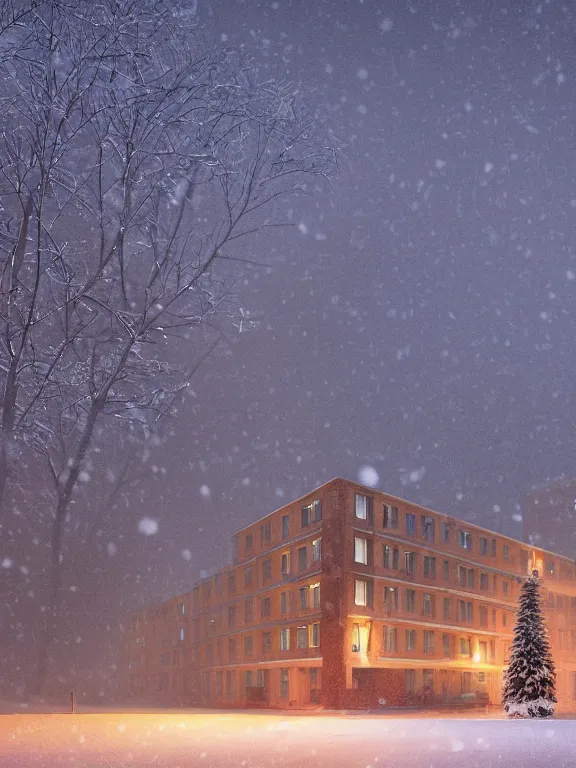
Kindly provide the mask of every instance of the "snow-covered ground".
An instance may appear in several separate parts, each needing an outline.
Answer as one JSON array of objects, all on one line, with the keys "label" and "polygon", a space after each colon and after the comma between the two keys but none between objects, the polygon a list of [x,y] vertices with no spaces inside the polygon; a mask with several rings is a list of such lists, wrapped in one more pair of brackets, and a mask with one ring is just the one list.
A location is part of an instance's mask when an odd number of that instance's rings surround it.
[{"label": "snow-covered ground", "polygon": [[58,768],[65,766],[76,768],[187,768],[193,766],[208,768],[251,768],[316,766],[320,768],[465,768],[572,768],[576,763],[576,723],[570,720],[528,721],[361,716],[292,716],[244,713],[176,714],[109,713],[69,715],[21,715],[0,717],[0,765],[4,768]]}]

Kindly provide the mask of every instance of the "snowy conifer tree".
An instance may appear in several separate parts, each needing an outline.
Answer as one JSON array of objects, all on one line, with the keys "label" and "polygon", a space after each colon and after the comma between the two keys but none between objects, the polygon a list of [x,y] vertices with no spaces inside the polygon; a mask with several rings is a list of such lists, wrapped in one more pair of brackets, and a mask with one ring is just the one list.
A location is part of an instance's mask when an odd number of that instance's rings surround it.
[{"label": "snowy conifer tree", "polygon": [[536,570],[524,583],[520,595],[509,665],[505,673],[502,699],[505,710],[509,717],[521,717],[544,718],[553,715],[556,700],[555,691],[555,669],[550,649],[548,634],[541,611],[538,575]]}]

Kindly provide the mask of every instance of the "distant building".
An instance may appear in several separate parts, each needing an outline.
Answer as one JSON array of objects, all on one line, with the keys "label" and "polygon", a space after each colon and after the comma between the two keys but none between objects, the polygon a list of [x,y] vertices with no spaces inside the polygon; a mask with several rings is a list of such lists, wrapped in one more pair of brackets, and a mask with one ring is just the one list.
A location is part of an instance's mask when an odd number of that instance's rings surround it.
[{"label": "distant building", "polygon": [[524,497],[522,505],[523,527],[523,540],[543,548],[557,552],[567,557],[576,558],[576,479],[558,479],[545,486],[538,487]]},{"label": "distant building", "polygon": [[127,639],[129,695],[141,702],[219,707],[358,708],[477,700],[499,704],[502,672],[506,664],[522,578],[537,568],[543,580],[545,608],[558,675],[559,710],[574,710],[576,695],[576,571],[574,561],[353,482],[336,478],[236,533],[234,563],[196,584],[191,592],[150,608],[134,618]]}]

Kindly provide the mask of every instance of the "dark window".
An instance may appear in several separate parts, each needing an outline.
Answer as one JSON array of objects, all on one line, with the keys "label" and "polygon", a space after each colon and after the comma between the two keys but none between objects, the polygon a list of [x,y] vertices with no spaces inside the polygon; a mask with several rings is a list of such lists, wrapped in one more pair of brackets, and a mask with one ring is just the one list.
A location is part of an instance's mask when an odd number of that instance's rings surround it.
[{"label": "dark window", "polygon": [[290,519],[290,515],[282,515],[282,539],[285,540],[289,537]]},{"label": "dark window", "polygon": [[299,605],[300,609],[308,609],[308,591],[309,591],[307,586],[298,589],[299,596]]},{"label": "dark window", "polygon": [[470,533],[459,528],[458,533],[458,537],[459,545],[463,548],[468,550],[472,550],[472,538]]},{"label": "dark window", "polygon": [[253,637],[251,636],[246,636],[244,639],[244,651],[245,655],[252,655],[253,651]]},{"label": "dark window", "polygon": [[497,553],[497,541],[496,539],[492,539],[491,544],[491,555],[492,557],[496,557]]},{"label": "dark window", "polygon": [[444,598],[443,601],[443,613],[444,619],[450,619],[451,609],[451,602],[450,598]]},{"label": "dark window", "polygon": [[270,651],[272,647],[272,636],[271,632],[262,632],[262,650],[264,654]]},{"label": "dark window", "polygon": [[443,579],[447,581],[449,581],[450,577],[450,565],[448,560],[443,560]]},{"label": "dark window", "polygon": [[504,560],[508,560],[509,558],[509,551],[510,553],[509,547],[508,545],[504,545],[503,548],[503,558]]},{"label": "dark window", "polygon": [[285,577],[290,574],[290,552],[286,552],[281,554],[281,568],[282,576]]},{"label": "dark window", "polygon": [[304,571],[307,567],[307,547],[302,547],[298,549],[298,566],[299,572]]},{"label": "dark window", "polygon": [[390,529],[398,529],[398,509],[397,507],[384,504],[383,513],[383,527]]},{"label": "dark window", "polygon": [[246,550],[251,550],[253,546],[253,538],[251,534],[247,535],[246,534],[245,542],[245,546]]},{"label": "dark window", "polygon": [[244,586],[248,586],[252,585],[253,577],[253,568],[250,564],[250,566],[247,566],[244,570]]},{"label": "dark window", "polygon": [[398,548],[394,548],[385,545],[383,548],[383,568],[389,569],[398,570],[399,552]]},{"label": "dark window", "polygon": [[416,651],[416,630],[405,630],[405,647],[406,651]]},{"label": "dark window", "polygon": [[289,698],[289,669],[280,669],[280,698]]},{"label": "dark window", "polygon": [[398,589],[393,587],[384,587],[384,604],[387,611],[398,611]]},{"label": "dark window", "polygon": [[285,615],[288,611],[288,593],[286,592],[282,592],[281,595],[281,613]]},{"label": "dark window", "polygon": [[416,591],[408,588],[405,592],[405,608],[406,612],[410,613],[414,613],[416,609],[415,607],[416,597]]},{"label": "dark window", "polygon": [[467,584],[468,588],[474,588],[474,580],[475,582],[474,574],[474,570],[472,569],[468,569],[467,576]]},{"label": "dark window", "polygon": [[434,616],[435,611],[434,600],[433,596],[427,593],[423,593],[423,614],[429,616]]},{"label": "dark window", "polygon": [[405,569],[407,573],[414,576],[416,572],[417,554],[413,552],[405,552]]},{"label": "dark window", "polygon": [[426,556],[424,558],[424,577],[435,579],[436,577],[436,557]]},{"label": "dark window", "polygon": [[406,531],[407,535],[414,535],[416,531],[416,516],[411,513],[406,513]]},{"label": "dark window", "polygon": [[271,524],[272,523],[268,522],[260,526],[260,531],[261,545],[263,546],[270,541],[271,537]]},{"label": "dark window", "polygon": [[480,625],[485,628],[488,624],[488,611],[486,606],[480,606],[479,609],[479,617]]},{"label": "dark window", "polygon": [[488,574],[484,573],[480,573],[480,588],[483,592],[488,590]]},{"label": "dark window", "polygon": [[228,577],[228,593],[232,595],[236,594],[236,579],[235,574],[229,574]]},{"label": "dark window", "polygon": [[271,614],[271,597],[266,597],[261,599],[261,618],[268,618]]},{"label": "dark window", "polygon": [[449,523],[444,522],[443,525],[443,540],[445,543],[449,543],[450,539],[450,527]]},{"label": "dark window", "polygon": [[488,539],[485,537],[481,537],[480,540],[480,554],[483,555],[487,555],[488,547]]},{"label": "dark window", "polygon": [[233,628],[235,626],[236,622],[236,605],[232,605],[228,606],[228,626],[229,628]]},{"label": "dark window", "polygon": [[422,534],[425,539],[430,542],[434,542],[434,521],[432,517],[428,516],[421,516],[422,530]]},{"label": "dark window", "polygon": [[245,623],[251,623],[253,620],[253,600],[254,599],[250,598],[245,601],[244,607],[245,609]]},{"label": "dark window", "polygon": [[452,658],[452,649],[451,636],[448,634],[442,634],[442,640],[443,656],[446,658]]},{"label": "dark window", "polygon": [[271,559],[267,559],[262,562],[262,576],[264,580],[270,579],[272,575],[272,566]]},{"label": "dark window", "polygon": [[232,662],[236,661],[236,642],[234,638],[230,638],[228,642],[228,649],[229,661]]},{"label": "dark window", "polygon": [[298,627],[296,635],[297,644],[297,648],[303,649],[308,647],[308,630],[306,626],[302,627]]}]

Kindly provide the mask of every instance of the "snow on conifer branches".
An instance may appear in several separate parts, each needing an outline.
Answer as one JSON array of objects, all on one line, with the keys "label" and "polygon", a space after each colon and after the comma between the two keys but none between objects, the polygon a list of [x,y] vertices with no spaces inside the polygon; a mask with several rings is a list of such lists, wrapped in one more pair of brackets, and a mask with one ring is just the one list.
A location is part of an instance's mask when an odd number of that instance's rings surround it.
[{"label": "snow on conifer branches", "polygon": [[537,571],[523,583],[520,596],[513,641],[510,652],[510,662],[504,676],[502,699],[504,708],[509,717],[522,717],[543,718],[552,716],[556,702],[555,689],[556,672],[550,649],[547,629],[542,614]]}]

